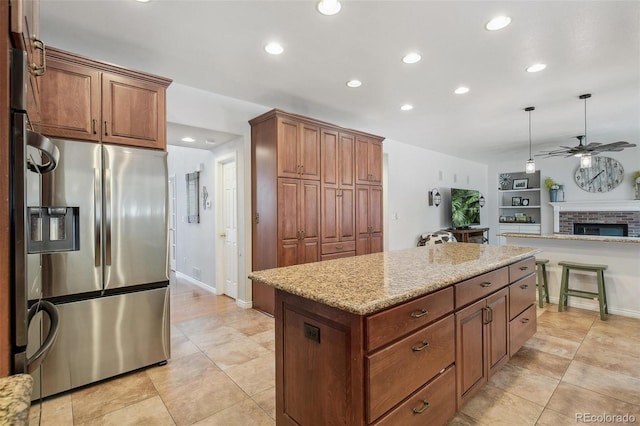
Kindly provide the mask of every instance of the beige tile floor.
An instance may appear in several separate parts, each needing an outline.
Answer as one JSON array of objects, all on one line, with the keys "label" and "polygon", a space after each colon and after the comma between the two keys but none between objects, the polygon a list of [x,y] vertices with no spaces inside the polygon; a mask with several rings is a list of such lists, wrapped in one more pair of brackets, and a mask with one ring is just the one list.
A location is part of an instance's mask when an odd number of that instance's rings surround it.
[{"label": "beige tile floor", "polygon": [[[174,279],[171,290],[172,357],[166,366],[155,366],[51,398],[32,406],[29,420],[34,425],[105,425],[274,425],[275,412],[273,319],[254,310],[239,309],[228,297],[213,295],[184,281]],[[449,425],[541,425],[558,426],[576,424],[576,413],[633,415],[640,424],[640,320],[611,315],[606,322],[600,321],[597,313],[573,308],[559,314],[554,304],[538,310],[538,332],[459,412]]]}]

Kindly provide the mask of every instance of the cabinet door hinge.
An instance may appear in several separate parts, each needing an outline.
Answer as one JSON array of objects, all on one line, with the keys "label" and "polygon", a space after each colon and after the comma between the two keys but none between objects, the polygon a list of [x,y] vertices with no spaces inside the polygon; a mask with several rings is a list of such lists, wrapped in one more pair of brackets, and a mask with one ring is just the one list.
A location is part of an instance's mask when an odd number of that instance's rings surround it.
[{"label": "cabinet door hinge", "polygon": [[257,225],[260,221],[260,218],[259,213],[256,213],[255,216],[255,222]]}]

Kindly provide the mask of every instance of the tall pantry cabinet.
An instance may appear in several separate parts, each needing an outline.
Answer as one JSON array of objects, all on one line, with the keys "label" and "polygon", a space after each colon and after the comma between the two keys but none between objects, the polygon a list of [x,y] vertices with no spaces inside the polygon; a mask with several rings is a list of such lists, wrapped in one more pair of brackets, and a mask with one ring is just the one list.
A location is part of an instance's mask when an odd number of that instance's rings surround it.
[{"label": "tall pantry cabinet", "polygon": [[[252,271],[371,253],[382,250],[382,138],[274,109],[251,120],[252,136]],[[258,282],[252,282],[253,307],[273,315],[275,306],[275,289]]]}]

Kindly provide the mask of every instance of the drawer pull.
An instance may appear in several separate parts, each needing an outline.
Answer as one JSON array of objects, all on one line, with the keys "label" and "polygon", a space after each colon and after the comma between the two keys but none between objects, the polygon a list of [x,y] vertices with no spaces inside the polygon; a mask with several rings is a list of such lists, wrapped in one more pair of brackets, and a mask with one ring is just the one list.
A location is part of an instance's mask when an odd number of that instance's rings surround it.
[{"label": "drawer pull", "polygon": [[492,282],[484,282],[480,284],[482,286],[480,287],[486,288],[491,286],[492,284]]},{"label": "drawer pull", "polygon": [[524,318],[520,321],[524,324],[529,323],[530,319],[529,321],[529,318]]},{"label": "drawer pull", "polygon": [[528,266],[522,266],[518,268],[522,271],[526,271],[528,268]]},{"label": "drawer pull", "polygon": [[528,284],[524,284],[519,287],[522,289],[528,289],[529,285],[528,287]]},{"label": "drawer pull", "polygon": [[345,247],[342,245],[337,245],[336,248],[337,250],[341,250]]},{"label": "drawer pull", "polygon": [[427,341],[423,341],[421,346],[412,346],[412,350],[415,352],[417,351],[421,351],[429,347],[429,343]]},{"label": "drawer pull", "polygon": [[427,400],[423,400],[423,405],[421,408],[417,409],[418,408],[413,408],[412,410],[414,414],[421,414],[429,407],[429,403]]},{"label": "drawer pull", "polygon": [[427,309],[423,308],[418,312],[412,312],[410,316],[415,319],[422,317],[428,314],[428,313]]}]

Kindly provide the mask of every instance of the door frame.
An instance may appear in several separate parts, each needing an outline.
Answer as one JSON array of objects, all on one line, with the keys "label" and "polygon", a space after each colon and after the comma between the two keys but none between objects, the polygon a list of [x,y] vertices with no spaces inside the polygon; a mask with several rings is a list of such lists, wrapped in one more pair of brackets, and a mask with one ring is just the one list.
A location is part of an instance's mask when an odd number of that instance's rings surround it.
[{"label": "door frame", "polygon": [[[216,220],[215,233],[214,237],[216,241],[215,248],[215,253],[219,254],[215,257],[216,273],[216,277],[215,294],[220,295],[225,294],[224,266],[224,241],[220,236],[224,231],[224,224],[223,199],[224,193],[223,188],[224,184],[223,175],[223,165],[230,162],[236,162],[236,224],[240,224],[239,216],[240,212],[238,205],[238,156],[236,151],[228,153],[215,158],[215,177],[216,181],[215,186],[215,214]],[[239,271],[235,271],[238,278],[238,290],[236,296],[236,300],[238,300],[239,294],[240,278]],[[237,264],[239,268],[240,260],[238,259]],[[236,241],[237,246],[240,244]]]},{"label": "door frame", "polygon": [[[170,271],[177,272],[177,260],[178,258],[177,253],[178,249],[177,240],[178,217],[177,206],[177,193],[176,174],[169,175],[168,184],[169,189],[168,194],[169,198],[168,203],[169,210],[168,237],[169,251],[168,255],[169,259],[169,267]],[[171,225],[175,216],[175,221],[173,224],[173,233],[174,239],[173,244],[175,247],[173,254],[173,260],[171,254]]]}]

